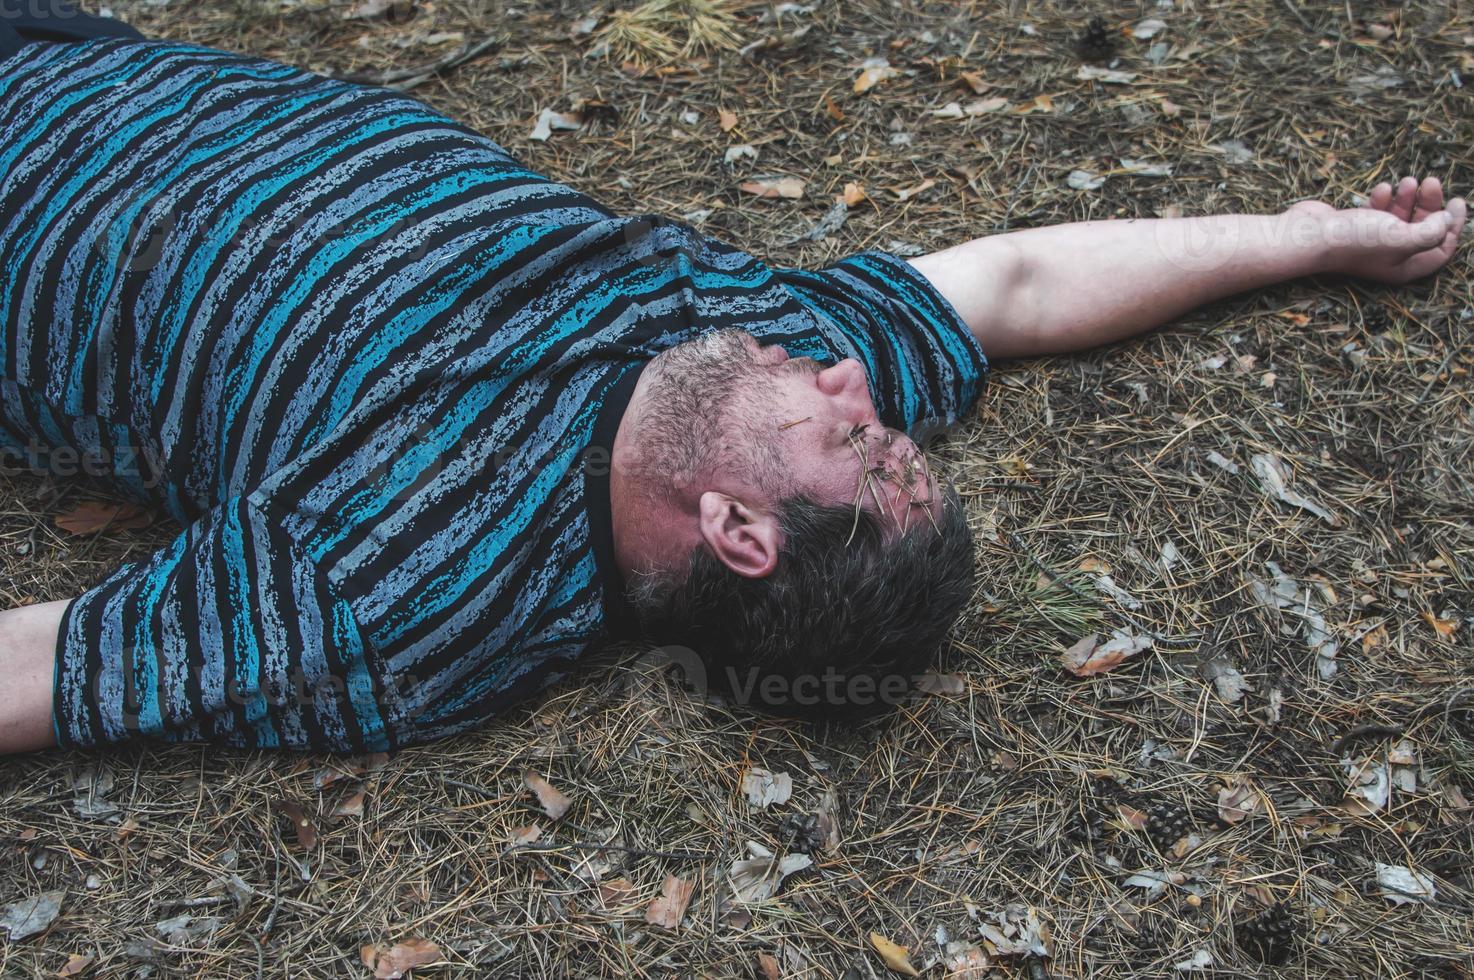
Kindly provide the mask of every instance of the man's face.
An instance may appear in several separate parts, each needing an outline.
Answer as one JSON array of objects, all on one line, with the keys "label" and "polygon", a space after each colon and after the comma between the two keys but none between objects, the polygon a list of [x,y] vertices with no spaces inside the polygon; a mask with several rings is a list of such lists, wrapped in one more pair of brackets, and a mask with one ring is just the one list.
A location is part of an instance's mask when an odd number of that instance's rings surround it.
[{"label": "man's face", "polygon": [[902,530],[940,515],[941,493],[920,450],[906,434],[883,426],[878,417],[861,363],[849,358],[827,367],[809,357],[791,358],[780,345],[761,346],[753,337],[742,332],[738,336],[749,355],[753,381],[739,388],[736,408],[746,416],[743,430],[754,440],[771,440],[768,458],[777,460],[780,495],[803,494],[824,505],[859,505]]}]

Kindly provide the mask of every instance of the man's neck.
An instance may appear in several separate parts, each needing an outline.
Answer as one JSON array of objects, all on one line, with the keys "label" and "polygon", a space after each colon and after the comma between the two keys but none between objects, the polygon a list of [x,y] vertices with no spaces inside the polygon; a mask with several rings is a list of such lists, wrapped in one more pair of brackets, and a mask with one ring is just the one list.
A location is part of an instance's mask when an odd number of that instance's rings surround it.
[{"label": "man's neck", "polygon": [[609,488],[614,552],[617,566],[626,584],[632,584],[639,576],[667,571],[688,555],[700,540],[694,506],[687,512],[678,496],[671,493],[668,475],[652,473],[643,465],[638,433],[653,383],[653,368],[648,363],[642,372],[620,422],[612,449]]}]

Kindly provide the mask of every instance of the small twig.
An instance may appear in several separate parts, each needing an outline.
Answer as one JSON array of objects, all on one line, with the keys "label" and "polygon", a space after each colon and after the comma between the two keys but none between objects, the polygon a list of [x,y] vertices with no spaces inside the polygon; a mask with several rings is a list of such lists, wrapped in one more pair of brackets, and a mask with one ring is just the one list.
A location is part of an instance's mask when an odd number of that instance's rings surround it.
[{"label": "small twig", "polygon": [[1402,727],[1382,724],[1365,724],[1356,727],[1341,735],[1330,745],[1331,754],[1339,754],[1347,743],[1358,738],[1367,737],[1393,737],[1403,735]]},{"label": "small twig", "polygon": [[607,851],[615,851],[637,857],[651,857],[675,860],[709,860],[715,857],[714,851],[663,851],[643,849],[611,844],[597,844],[585,842],[569,842],[567,843],[529,843],[512,845],[505,853],[510,854],[519,851],[530,851],[542,853],[564,850]]},{"label": "small twig", "polygon": [[340,80],[363,84],[385,86],[405,90],[412,88],[435,76],[453,69],[501,45],[505,40],[505,36],[496,35],[475,41],[469,41],[457,51],[434,61],[410,68],[379,71],[353,72],[335,76]]}]

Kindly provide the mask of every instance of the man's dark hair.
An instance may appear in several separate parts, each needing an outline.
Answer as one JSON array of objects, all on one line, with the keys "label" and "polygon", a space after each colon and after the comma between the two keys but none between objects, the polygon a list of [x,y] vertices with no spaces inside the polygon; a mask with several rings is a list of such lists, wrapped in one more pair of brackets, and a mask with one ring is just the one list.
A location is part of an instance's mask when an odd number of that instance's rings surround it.
[{"label": "man's dark hair", "polygon": [[931,667],[948,631],[970,597],[974,569],[972,540],[956,490],[948,488],[935,524],[923,514],[914,514],[909,528],[899,535],[879,515],[850,506],[824,506],[802,497],[786,500],[779,509],[784,542],[776,570],[765,578],[744,578],[726,567],[706,547],[694,550],[684,582],[635,590],[632,598],[651,642],[693,649],[704,663],[709,684],[729,691],[736,702],[794,717],[839,719],[865,717],[888,709],[911,693],[913,677]]}]

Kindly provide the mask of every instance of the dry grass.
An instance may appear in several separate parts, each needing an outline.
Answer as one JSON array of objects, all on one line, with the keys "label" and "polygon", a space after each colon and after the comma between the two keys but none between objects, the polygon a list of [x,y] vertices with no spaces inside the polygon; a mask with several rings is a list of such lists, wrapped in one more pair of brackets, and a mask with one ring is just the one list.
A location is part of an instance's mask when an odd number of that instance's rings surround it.
[{"label": "dry grass", "polygon": [[[63,888],[63,913],[48,934],[0,946],[0,975],[49,975],[74,951],[95,954],[94,976],[159,976],[363,976],[359,946],[425,936],[445,957],[416,976],[578,977],[755,976],[766,953],[786,977],[869,978],[887,972],[866,941],[872,929],[907,946],[928,977],[944,975],[936,933],[982,945],[981,925],[1014,904],[1032,908],[1051,934],[1050,958],[996,957],[998,977],[1166,977],[1202,949],[1219,976],[1470,977],[1473,946],[1474,673],[1470,267],[1467,252],[1435,283],[1390,292],[1337,281],[1298,284],[1222,303],[1176,326],[1102,353],[999,367],[975,417],[936,454],[966,497],[982,560],[978,595],[943,669],[961,675],[962,693],[934,695],[860,731],[818,731],[694,699],[668,678],[608,661],[471,738],[401,752],[381,768],[316,788],[328,759],[144,746],[95,757],[52,753],[0,762],[0,900]],[[573,12],[541,2],[498,11],[442,0],[407,25],[350,25],[330,10],[253,3],[172,8],[114,2],[146,30],[342,71],[415,66],[438,52],[394,43],[432,31],[508,32],[506,48],[415,90],[540,168],[621,208],[681,215],[712,208],[704,229],[788,264],[811,264],[897,239],[929,249],[992,230],[1084,218],[1278,208],[1303,195],[1344,202],[1382,177],[1432,172],[1463,193],[1474,187],[1473,19],[1465,6],[1193,2],[1168,10],[1045,3],[989,4],[835,3],[757,24],[763,5],[737,7],[745,40],[779,39],[746,59],[730,52],[647,72],[580,56],[592,39],[569,40]],[[3,485],[4,603],[67,597],[170,537],[168,527],[84,543],[59,536],[50,522],[85,492],[76,484],[17,478]],[[782,855],[795,845],[785,816],[823,811],[836,818],[840,840],[743,919],[722,908],[728,870],[753,840]],[[1169,26],[1151,41],[1119,37],[1121,68],[1140,74],[1132,86],[1078,80],[1072,40],[1095,13],[1114,31],[1157,15]],[[1413,784],[1372,815],[1348,811],[1342,760],[1381,762],[1406,738],[1418,757]],[[1340,648],[1335,676],[1323,680],[1303,632],[1304,604],[1272,614],[1254,593],[1272,561],[1308,590]],[[1153,632],[1157,645],[1099,679],[1074,679],[1057,655],[1087,631]],[[758,147],[758,171],[806,177],[802,202],[741,196],[721,155],[734,142]],[[1249,467],[1255,453],[1275,454],[1340,526],[1267,498]],[[538,110],[603,99],[620,117],[539,145],[524,139]],[[1288,903],[1294,938],[1287,967],[1263,965],[1243,924],[1272,901]],[[974,69],[1013,108],[1047,94],[1053,110],[939,120],[926,110],[978,97],[957,80]],[[847,181],[864,182],[871,196],[827,242],[779,246],[814,223]],[[1394,906],[1376,888],[1374,863],[1411,866],[1437,880],[1436,901]],[[687,918],[675,932],[646,924],[643,911],[670,874],[696,885]],[[113,774],[114,817],[80,817],[72,779],[94,761]],[[1112,176],[1098,192],[1068,189],[1069,170],[1114,170],[1122,157],[1171,163],[1174,177]],[[185,911],[222,917],[214,934],[146,952],[157,922]],[[756,810],[740,789],[752,766],[793,775],[792,800]],[[544,772],[574,803],[555,825],[522,787],[524,769]],[[857,97],[850,86],[863,59],[881,54],[911,73]],[[1257,811],[1237,824],[1219,822],[1219,788],[1248,782]],[[303,849],[277,804],[299,802],[322,834]],[[546,849],[506,852],[508,833],[536,821]],[[1096,589],[1102,565],[1142,606],[1130,611]],[[1180,875],[1156,895],[1125,881],[1143,869]],[[212,886],[234,854],[243,905]],[[1249,683],[1237,704],[1219,696],[1225,666]],[[361,787],[362,816],[326,816]],[[1254,155],[1237,163],[1216,144],[1240,139]],[[1384,68],[1401,84],[1358,92]],[[739,113],[730,135],[716,125],[719,107]],[[1137,812],[1156,812],[1152,835],[1131,825]],[[888,190],[938,182],[902,203]],[[1379,41],[1348,16],[1392,29]],[[1239,465],[1237,475],[1208,462],[1210,450]],[[1156,41],[1171,46],[1160,66],[1146,58]],[[1160,559],[1168,541],[1182,558],[1168,570]],[[1174,816],[1191,837],[1159,831]],[[1459,626],[1442,639],[1427,617]]]}]

